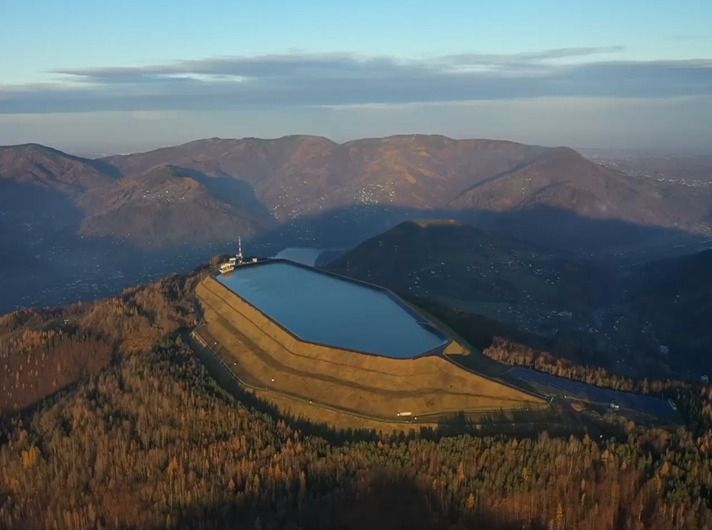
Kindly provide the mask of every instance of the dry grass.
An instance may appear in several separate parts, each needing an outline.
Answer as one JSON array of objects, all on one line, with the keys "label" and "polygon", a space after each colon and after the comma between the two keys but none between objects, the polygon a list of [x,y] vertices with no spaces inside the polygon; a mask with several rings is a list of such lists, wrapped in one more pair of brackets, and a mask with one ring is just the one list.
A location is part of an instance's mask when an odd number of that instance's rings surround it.
[{"label": "dry grass", "polygon": [[235,370],[242,379],[253,386],[273,390],[319,404],[325,404],[345,411],[385,420],[394,419],[398,411],[410,411],[414,414],[436,413],[447,414],[459,411],[481,411],[545,406],[545,402],[535,396],[463,369],[440,356],[429,356],[416,359],[393,359],[301,342],[212,278],[207,278],[198,287],[197,292],[203,307],[208,331],[228,353],[234,356]]},{"label": "dry grass", "polygon": [[376,420],[342,411],[309,403],[299,399],[294,399],[279,393],[271,391],[258,391],[254,393],[262,399],[273,404],[281,411],[294,417],[306,419],[313,422],[323,423],[337,429],[356,429],[373,430],[387,433],[397,431],[408,432],[412,430],[417,431],[423,427],[437,428],[437,423],[427,423],[389,422],[385,420]]}]

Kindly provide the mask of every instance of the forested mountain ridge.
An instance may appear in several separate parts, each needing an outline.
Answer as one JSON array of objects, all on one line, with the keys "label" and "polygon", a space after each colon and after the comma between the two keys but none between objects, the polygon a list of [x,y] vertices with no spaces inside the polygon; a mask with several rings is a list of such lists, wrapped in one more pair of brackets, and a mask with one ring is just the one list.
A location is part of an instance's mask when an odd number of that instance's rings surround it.
[{"label": "forested mountain ridge", "polygon": [[712,370],[708,353],[712,344],[712,277],[712,250],[633,266],[616,268],[555,253],[534,245],[453,221],[408,221],[365,241],[324,266],[328,269],[388,287],[405,296],[425,300],[491,320],[485,328],[505,327],[538,336],[540,344],[576,361],[612,368],[637,377],[673,375],[696,379]]},{"label": "forested mountain ridge", "polygon": [[[86,368],[60,387],[26,397],[21,415],[6,408],[0,426],[0,527],[38,529],[127,528],[361,528],[516,528],[639,529],[706,528],[712,525],[712,433],[708,407],[697,407],[697,423],[672,431],[623,423],[616,427],[619,436],[593,439],[584,435],[559,438],[543,434],[534,438],[478,436],[464,424],[462,435],[446,436],[431,431],[404,436],[330,432],[270,414],[246,395],[235,399],[216,386],[178,332],[193,327],[197,317],[191,296],[198,274],[174,277],[126,293],[114,299],[49,311],[23,311],[5,316],[0,323],[4,361],[20,358],[3,384],[27,390],[42,376],[52,374],[71,350],[91,354],[73,361]],[[696,386],[681,386],[698,400],[707,399]],[[91,367],[100,351],[108,352],[107,362]]]},{"label": "forested mountain ridge", "polygon": [[605,272],[584,262],[564,257],[528,243],[481,230],[469,225],[447,220],[406,221],[385,232],[367,240],[327,265],[331,269],[415,296],[516,304],[556,306],[569,310],[605,299],[609,278]]},{"label": "forested mountain ridge", "polygon": [[210,175],[230,175],[251,185],[260,201],[281,221],[308,214],[313,215],[332,209],[356,204],[428,210],[472,210],[492,212],[508,212],[546,207],[571,212],[580,216],[675,228],[700,229],[706,226],[712,202],[708,189],[692,193],[683,187],[627,176],[589,161],[572,149],[532,146],[504,141],[471,139],[457,140],[442,136],[416,134],[356,140],[338,144],[322,137],[306,136],[289,136],[271,140],[251,138],[239,139],[206,139],[144,153],[109,157],[101,160],[126,175],[137,174],[166,163],[192,168]]},{"label": "forested mountain ridge", "polygon": [[632,428],[626,441],[568,438],[509,439],[466,435],[430,440],[428,436],[339,443],[308,434],[233,400],[213,385],[190,352],[180,342],[166,341],[152,351],[132,355],[24,419],[13,420],[4,435],[6,440],[0,447],[0,524],[7,528],[120,528],[124,527],[187,528],[377,528],[543,528],[614,529],[624,527],[646,529],[705,528],[712,524],[709,491],[712,474],[708,452],[686,434],[649,431]]},{"label": "forested mountain ridge", "polygon": [[[355,206],[428,211],[449,211],[472,217],[485,215],[484,221],[522,229],[518,216],[533,217],[546,229],[553,221],[546,215],[568,215],[567,223],[576,223],[579,218],[695,232],[708,230],[712,198],[710,189],[690,187],[624,174],[589,161],[570,148],[550,148],[493,140],[458,140],[436,135],[403,135],[359,140],[338,144],[319,136],[289,136],[271,140],[255,139],[207,139],[142,153],[87,160],[34,144],[0,147],[0,179],[20,185],[37,185],[76,197],[91,189],[102,188],[79,204],[93,216],[104,216],[105,234],[122,238],[120,215],[114,219],[111,206],[119,195],[131,203],[146,197],[127,195],[122,180],[129,177],[149,192],[170,191],[173,179],[162,179],[165,190],[156,187],[155,170],[162,167],[164,175],[173,174],[176,179],[192,179],[212,200],[184,197],[183,202],[206,217],[219,214],[223,203],[252,212],[252,230],[264,231],[273,219],[281,222]],[[176,220],[173,225],[180,234],[181,224],[201,218],[187,214],[185,221]],[[155,247],[157,241],[145,242],[134,236],[134,241]],[[154,221],[162,213],[144,214]],[[218,178],[224,186],[212,186]],[[171,225],[165,229],[169,241]]]}]

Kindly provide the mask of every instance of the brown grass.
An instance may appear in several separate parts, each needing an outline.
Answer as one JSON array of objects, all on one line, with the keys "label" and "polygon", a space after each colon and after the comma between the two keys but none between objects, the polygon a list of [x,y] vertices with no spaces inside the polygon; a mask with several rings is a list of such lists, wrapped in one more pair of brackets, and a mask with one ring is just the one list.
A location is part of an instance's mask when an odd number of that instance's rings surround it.
[{"label": "brown grass", "polygon": [[289,397],[276,392],[267,390],[254,392],[258,397],[273,404],[281,411],[294,417],[306,419],[315,422],[324,423],[336,429],[355,429],[374,430],[386,433],[396,431],[408,432],[412,430],[417,431],[423,427],[437,428],[437,423],[427,423],[389,422],[385,420],[376,420],[335,409],[325,407]]}]

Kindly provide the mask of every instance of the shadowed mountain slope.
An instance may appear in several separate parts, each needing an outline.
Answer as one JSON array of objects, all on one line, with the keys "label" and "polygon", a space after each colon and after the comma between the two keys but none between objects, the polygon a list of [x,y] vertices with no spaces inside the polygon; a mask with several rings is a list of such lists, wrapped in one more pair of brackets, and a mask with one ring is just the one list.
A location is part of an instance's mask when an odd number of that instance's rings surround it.
[{"label": "shadowed mountain slope", "polygon": [[327,266],[331,269],[389,287],[397,291],[417,296],[497,303],[558,305],[562,308],[573,309],[582,305],[588,306],[598,302],[606,296],[607,274],[588,265],[554,255],[527,243],[484,232],[471,226],[450,221],[421,221],[403,223],[388,231],[366,241]]},{"label": "shadowed mountain slope", "polygon": [[127,287],[178,270],[188,270],[215,254],[226,250],[239,234],[247,236],[272,225],[272,219],[256,199],[250,186],[235,179],[207,177],[196,171],[167,167],[157,168],[145,174],[122,178],[115,169],[102,162],[83,159],[41,146],[31,144],[12,147],[0,147],[0,304],[0,313],[22,307],[62,303],[114,294]]},{"label": "shadowed mountain slope", "polygon": [[101,236],[114,236],[131,241],[140,246],[151,248],[167,247],[189,243],[197,244],[235,240],[238,234],[249,236],[270,224],[270,218],[255,202],[249,186],[240,186],[239,180],[219,178],[206,178],[198,173],[170,166],[159,166],[140,176],[127,177],[113,184],[95,189],[83,196],[79,202],[86,213],[81,230],[84,235]]},{"label": "shadowed mountain slope", "polygon": [[2,216],[9,218],[3,225],[11,233],[10,219],[23,217],[17,209],[33,203],[23,197],[42,196],[42,202],[26,214],[42,217],[61,204],[75,210],[72,216],[54,215],[50,224],[59,223],[76,235],[77,215],[81,220],[81,234],[87,236],[104,236],[125,240],[144,248],[161,248],[184,244],[199,244],[233,240],[238,233],[249,235],[272,224],[270,216],[255,198],[250,186],[235,179],[208,177],[197,171],[166,165],[153,168],[145,173],[124,177],[113,167],[101,161],[86,160],[43,146],[30,144],[10,147],[0,147],[0,185],[4,191],[6,206]]},{"label": "shadowed mountain slope", "polygon": [[689,368],[696,377],[712,370],[712,360],[709,355],[712,340],[712,249],[692,255],[650,263],[633,271],[627,282],[628,294],[625,312],[638,316],[643,330],[654,335],[658,343],[664,346],[662,353],[670,358],[671,363]]}]

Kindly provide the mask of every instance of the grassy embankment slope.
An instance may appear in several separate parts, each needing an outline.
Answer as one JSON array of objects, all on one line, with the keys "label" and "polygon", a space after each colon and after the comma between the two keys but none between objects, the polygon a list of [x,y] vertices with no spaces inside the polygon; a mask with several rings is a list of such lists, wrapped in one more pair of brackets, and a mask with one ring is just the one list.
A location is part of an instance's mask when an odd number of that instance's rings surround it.
[{"label": "grassy embankment slope", "polygon": [[445,416],[460,411],[473,414],[497,411],[545,407],[545,402],[536,396],[463,369],[443,357],[429,356],[413,359],[396,359],[362,354],[300,341],[213,279],[207,277],[196,289],[203,308],[207,334],[218,343],[220,352],[231,358],[232,369],[242,381],[287,412],[303,415],[313,420],[334,422],[335,417],[349,426],[362,425],[363,420],[391,422],[396,420],[399,411],[409,411],[421,421],[431,418],[433,423]]}]

